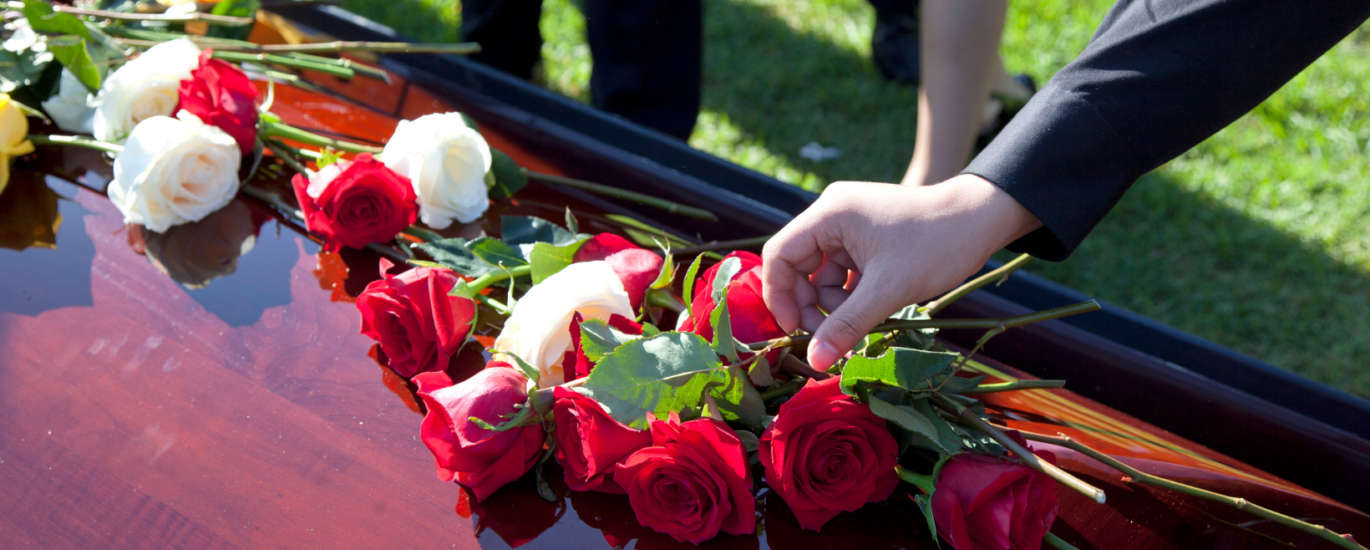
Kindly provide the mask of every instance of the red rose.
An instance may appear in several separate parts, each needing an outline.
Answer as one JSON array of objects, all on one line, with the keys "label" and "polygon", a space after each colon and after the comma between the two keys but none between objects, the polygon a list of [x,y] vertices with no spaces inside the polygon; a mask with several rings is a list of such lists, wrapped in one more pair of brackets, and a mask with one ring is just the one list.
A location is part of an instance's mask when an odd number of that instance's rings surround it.
[{"label": "red rose", "polygon": [[[787,335],[771,314],[762,297],[761,272],[762,259],[753,253],[737,250],[724,258],[739,258],[742,267],[732,279],[727,298],[733,336],[744,343],[754,343],[781,337]],[[713,329],[710,322],[712,313],[716,306],[712,298],[714,280],[722,261],[705,271],[704,275],[695,284],[690,315],[679,325],[678,330],[697,334],[713,342]],[[768,356],[772,361],[773,371],[777,366],[773,362],[778,352]]]},{"label": "red rose", "polygon": [[614,468],[613,477],[629,495],[629,501],[640,524],[684,542],[699,544],[712,538],[720,531],[738,535],[754,533],[755,527],[755,503],[751,493],[752,481],[747,463],[747,453],[734,432],[720,421],[704,418],[681,423],[677,414],[672,412],[667,422],[651,417],[652,446],[637,451]]},{"label": "red rose", "polygon": [[[573,316],[569,328],[572,340],[572,349],[566,352],[562,363],[563,367],[564,378],[567,382],[588,376],[596,365],[595,361],[590,361],[583,351],[581,344],[582,335],[580,326],[584,321],[583,316],[577,311]],[[611,314],[610,318],[606,321],[608,325],[626,334],[635,335],[643,335],[642,325],[619,314]]]},{"label": "red rose", "polygon": [[455,386],[443,371],[422,373],[413,378],[428,411],[421,425],[422,440],[436,458],[438,477],[444,481],[454,481],[470,489],[479,502],[500,487],[519,478],[537,462],[544,442],[544,431],[539,423],[499,432],[488,430],[468,419],[476,417],[492,425],[502,424],[519,411],[516,406],[527,402],[526,377],[506,363],[492,362],[489,367]]},{"label": "red rose", "polygon": [[781,406],[776,417],[760,438],[758,453],[765,470],[767,484],[788,504],[803,528],[819,531],[823,525],[843,511],[855,511],[868,502],[877,502],[888,498],[899,481],[894,470],[898,460],[898,444],[888,430],[885,421],[871,412],[868,406],[854,401],[841,391],[839,377],[820,381],[812,379],[791,399]]},{"label": "red rose", "polygon": [[659,275],[664,259],[653,252],[638,247],[618,235],[603,233],[585,241],[574,256],[574,262],[597,261],[607,261],[619,278],[628,293],[633,309],[640,308],[646,292]]},{"label": "red rose", "polygon": [[[966,453],[955,455],[943,465],[937,479],[931,503],[938,534],[957,550],[988,549],[1037,550],[1057,516],[1059,505],[1054,492],[1055,480],[1027,466],[996,458]],[[1054,454],[1037,450],[1037,456],[1055,464]]]},{"label": "red rose", "polygon": [[556,455],[564,470],[564,478],[570,489],[576,491],[596,490],[609,493],[624,493],[623,489],[612,477],[612,468],[630,454],[653,443],[650,432],[630,428],[621,424],[608,415],[598,401],[557,385],[554,389],[553,415],[555,423]]},{"label": "red rose", "polygon": [[211,58],[213,50],[207,49],[201,52],[198,68],[192,71],[190,79],[182,80],[179,87],[179,104],[172,112],[178,112],[183,109],[200,118],[204,123],[218,127],[234,138],[244,155],[252,153],[257,135],[258,113],[257,109],[258,91],[242,70],[227,62]]},{"label": "red rose", "polygon": [[397,276],[386,274],[393,264],[383,258],[380,262],[382,279],[371,282],[357,299],[356,304],[362,315],[361,333],[378,342],[388,358],[388,366],[402,377],[410,378],[422,372],[444,370],[465,339],[475,316],[475,305],[471,300],[447,295],[460,279],[452,271],[422,267],[409,270]]},{"label": "red rose", "polygon": [[296,196],[305,216],[308,230],[325,237],[324,249],[328,252],[335,252],[343,246],[360,249],[373,242],[388,242],[415,221],[418,209],[415,193],[409,180],[377,161],[369,154],[363,152],[351,162],[342,161],[324,167],[311,179],[298,174],[291,180]]}]

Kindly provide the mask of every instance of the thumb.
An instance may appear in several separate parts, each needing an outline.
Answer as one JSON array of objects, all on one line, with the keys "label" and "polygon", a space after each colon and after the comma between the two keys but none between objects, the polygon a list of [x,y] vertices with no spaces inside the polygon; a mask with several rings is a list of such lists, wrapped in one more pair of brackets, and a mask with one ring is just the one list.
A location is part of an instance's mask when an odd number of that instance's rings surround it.
[{"label": "thumb", "polygon": [[841,305],[821,322],[808,346],[808,359],[813,368],[822,371],[830,367],[865,338],[869,331],[889,317],[896,310],[890,310],[890,305],[899,301],[888,299],[892,295],[876,284],[881,278],[877,276],[866,276]]}]

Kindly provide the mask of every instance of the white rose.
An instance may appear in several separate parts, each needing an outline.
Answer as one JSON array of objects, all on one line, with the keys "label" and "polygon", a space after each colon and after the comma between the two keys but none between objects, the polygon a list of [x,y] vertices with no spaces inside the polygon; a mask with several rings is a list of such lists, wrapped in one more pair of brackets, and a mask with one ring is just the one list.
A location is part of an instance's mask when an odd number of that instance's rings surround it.
[{"label": "white rose", "polygon": [[632,318],[633,312],[628,296],[618,277],[607,262],[595,261],[572,264],[533,287],[520,299],[494,344],[495,349],[515,354],[541,372],[540,386],[549,387],[563,382],[562,361],[572,345],[569,327],[574,313],[578,312],[586,319],[608,319],[613,313]]},{"label": "white rose", "polygon": [[179,99],[178,93],[180,81],[191,78],[191,72],[199,66],[200,49],[187,38],[162,43],[154,46],[110,75],[104,82],[94,102],[96,108],[93,124],[93,134],[99,140],[120,143],[141,121],[157,116],[172,116]]},{"label": "white rose", "polygon": [[488,145],[480,134],[467,126],[459,113],[428,114],[412,121],[401,121],[394,134],[385,146],[380,159],[386,166],[410,179],[417,196],[422,223],[436,229],[448,228],[454,218],[462,223],[469,223],[481,217],[488,208],[488,196],[484,178],[492,164],[492,156]]},{"label": "white rose", "polygon": [[138,224],[159,233],[179,224],[200,220],[229,203],[237,193],[239,182],[237,176],[242,156],[235,140],[221,129],[204,123],[183,110],[178,118],[152,117],[137,125],[129,137],[124,150],[116,156],[114,163],[114,180],[109,184],[108,195],[128,223]]},{"label": "white rose", "polygon": [[89,93],[86,87],[68,70],[63,68],[59,86],[59,93],[50,98],[42,103],[43,108],[61,130],[68,132],[86,134],[93,134],[93,124],[94,108],[90,106],[94,99]]}]

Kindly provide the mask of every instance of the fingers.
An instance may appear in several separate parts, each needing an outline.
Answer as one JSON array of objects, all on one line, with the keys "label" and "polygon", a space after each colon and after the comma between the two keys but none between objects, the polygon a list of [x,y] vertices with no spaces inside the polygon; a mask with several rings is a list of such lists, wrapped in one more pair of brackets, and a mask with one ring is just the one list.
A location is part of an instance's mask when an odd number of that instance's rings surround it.
[{"label": "fingers", "polygon": [[802,215],[781,230],[777,235],[767,242],[763,250],[762,277],[763,299],[777,321],[786,332],[792,332],[801,326],[804,310],[816,305],[817,295],[809,280],[809,274],[814,272],[823,264],[823,255],[811,222],[813,217]]},{"label": "fingers", "polygon": [[809,345],[808,358],[811,365],[818,370],[825,370],[854,348],[874,327],[889,317],[897,308],[892,305],[899,301],[890,299],[895,293],[878,282],[879,276],[866,277],[851,293],[817,328]]}]

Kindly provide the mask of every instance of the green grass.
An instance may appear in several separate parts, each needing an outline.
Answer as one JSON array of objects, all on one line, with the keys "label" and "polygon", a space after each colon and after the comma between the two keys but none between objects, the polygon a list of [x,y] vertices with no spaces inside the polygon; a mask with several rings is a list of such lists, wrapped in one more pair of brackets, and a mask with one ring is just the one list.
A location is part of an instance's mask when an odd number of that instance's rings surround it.
[{"label": "green grass", "polygon": [[[1363,30],[1347,40],[1246,117],[1139,182],[1068,262],[1033,264],[1033,272],[1269,362],[1370,398],[1370,188],[1367,149],[1370,144],[1370,31]],[[916,106],[914,91],[879,79],[869,60],[872,9],[862,0],[706,0],[704,109],[690,145],[815,192],[834,180],[897,181],[905,169],[914,143]],[[1008,67],[1043,82],[1081,51],[1112,1],[1045,0],[1011,4],[1002,51]],[[586,101],[591,61],[584,37],[584,21],[572,0],[544,0],[543,27],[548,87],[568,96]],[[458,15],[455,0],[344,0],[344,7],[425,40],[455,40]],[[843,158],[818,164],[798,157],[798,148],[811,141],[843,150]]]}]

